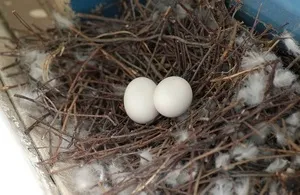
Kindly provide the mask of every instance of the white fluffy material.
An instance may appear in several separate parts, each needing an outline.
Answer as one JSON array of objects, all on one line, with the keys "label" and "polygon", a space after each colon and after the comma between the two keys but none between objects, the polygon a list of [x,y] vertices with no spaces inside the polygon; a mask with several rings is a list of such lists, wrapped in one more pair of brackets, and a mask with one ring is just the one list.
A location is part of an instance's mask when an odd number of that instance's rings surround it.
[{"label": "white fluffy material", "polygon": [[296,81],[292,86],[292,88],[295,92],[296,93],[299,95],[300,95],[300,82],[298,81]]},{"label": "white fluffy material", "polygon": [[68,28],[73,26],[73,22],[64,16],[63,17],[60,13],[56,12],[53,12],[53,17],[55,20],[57,24],[60,28]]},{"label": "white fluffy material", "polygon": [[[128,181],[130,173],[129,172],[125,172],[123,168],[119,166],[116,163],[112,162],[114,163],[110,164],[108,168],[110,177],[112,181],[113,185],[118,186],[116,185],[120,185],[120,183]],[[134,185],[130,186],[129,186],[123,190],[119,192],[118,191],[118,195],[130,195],[134,191],[135,187]]]},{"label": "white fluffy material", "polygon": [[118,184],[122,182],[125,182],[128,178],[129,173],[128,172],[124,172],[123,168],[119,166],[115,163],[111,163],[113,164],[110,164],[108,168],[109,172],[109,174],[113,183],[114,184]]},{"label": "white fluffy material", "polygon": [[166,178],[165,183],[171,186],[172,187],[174,187],[178,185],[178,183],[177,179],[180,174],[180,168],[183,166],[180,164],[178,164],[173,171],[171,171],[167,174]]},{"label": "white fluffy material", "polygon": [[256,125],[255,124],[255,129],[259,132],[255,132],[253,136],[250,137],[250,139],[253,143],[258,144],[264,144],[267,137],[271,132],[271,127],[268,123],[264,122],[262,122],[260,123]]},{"label": "white fluffy material", "polygon": [[265,90],[267,82],[267,77],[263,71],[259,72],[253,72],[255,73],[249,75],[244,84],[244,87],[240,89],[237,96],[237,100],[243,100],[245,104],[252,106],[260,104],[263,101],[264,97]]},{"label": "white fluffy material", "polygon": [[279,158],[275,159],[266,169],[266,172],[273,173],[283,170],[289,162],[289,161],[284,159]]},{"label": "white fluffy material", "polygon": [[179,4],[176,5],[175,10],[176,14],[179,19],[183,19],[187,17],[188,13],[186,10],[186,9],[188,10],[192,10],[191,6],[188,4],[186,3],[182,5],[185,7],[183,7]]},{"label": "white fluffy material", "polygon": [[278,145],[282,146],[286,146],[287,144],[287,140],[285,134],[283,132],[277,131],[276,134],[276,140]]},{"label": "white fluffy material", "polygon": [[235,43],[240,46],[241,45],[250,46],[248,47],[253,46],[254,46],[254,45],[253,41],[252,43],[250,37],[245,34],[247,33],[243,32],[235,38]]},{"label": "white fluffy material", "polygon": [[140,166],[143,166],[148,164],[151,163],[152,159],[153,161],[153,156],[150,151],[150,149],[146,149],[144,150],[139,153],[140,159]]},{"label": "white fluffy material", "polygon": [[295,156],[293,160],[293,164],[297,166],[300,166],[300,155],[296,155],[298,156]]},{"label": "white fluffy material", "polygon": [[[242,69],[245,70],[251,69],[257,67],[257,66],[261,66],[268,62],[269,62],[280,59],[273,53],[271,52],[264,52],[260,53],[252,51],[246,51],[242,59],[241,66]],[[280,63],[277,63],[277,66],[280,66]],[[267,69],[270,69],[270,66],[268,66]]]},{"label": "white fluffy material", "polygon": [[230,155],[227,153],[220,153],[215,159],[215,167],[218,168],[225,167],[229,164],[230,160]]},{"label": "white fluffy material", "polygon": [[233,148],[232,155],[235,159],[235,160],[239,161],[247,159],[251,159],[255,158],[258,154],[259,153],[259,149],[252,143],[248,144],[243,144],[237,145],[237,146]]},{"label": "white fluffy material", "polygon": [[157,11],[153,12],[153,14],[151,16],[151,20],[154,21],[158,20],[159,16],[160,16],[160,12],[158,11]]},{"label": "white fluffy material", "polygon": [[269,195],[280,195],[279,190],[279,183],[274,181],[270,184],[269,193]]},{"label": "white fluffy material", "polygon": [[36,50],[32,50],[30,51],[26,51],[22,52],[23,57],[22,59],[25,65],[26,64],[29,68],[29,75],[33,78],[37,80],[41,80],[43,75],[43,66],[45,63],[49,54],[42,51]]},{"label": "white fluffy material", "polygon": [[225,178],[221,178],[221,179],[216,180],[213,188],[211,190],[210,188],[209,194],[212,195],[233,195],[234,193],[234,183],[230,180]]},{"label": "white fluffy material", "polygon": [[189,136],[189,134],[187,130],[182,130],[178,131],[175,135],[175,136],[177,143],[180,143],[185,141],[188,140]]},{"label": "white fluffy material", "polygon": [[84,194],[87,194],[91,192],[92,191],[99,191],[93,188],[97,187],[99,182],[103,182],[105,178],[105,170],[103,166],[101,164],[97,163],[92,163],[94,164],[88,164],[81,166],[83,167],[76,168],[73,171],[73,178],[74,186],[77,192]]},{"label": "white fluffy material", "polygon": [[181,171],[180,169],[181,169],[183,165],[179,163],[178,163],[173,171],[169,172],[166,177],[165,183],[171,186],[171,187],[175,187],[178,185],[184,184],[195,178],[197,174],[198,170],[198,166],[199,165],[195,164],[190,168],[188,168],[186,169]]},{"label": "white fluffy material", "polygon": [[188,181],[192,181],[197,175],[198,171],[198,164],[195,163],[192,167],[186,169],[181,171],[180,174],[177,179],[179,185],[181,185],[190,182]]},{"label": "white fluffy material", "polygon": [[250,178],[248,177],[244,177],[246,178],[241,178],[235,181],[234,190],[236,194],[237,195],[248,195],[250,190]]},{"label": "white fluffy material", "polygon": [[293,140],[298,139],[299,135],[299,131],[296,130],[298,130],[297,127],[291,126],[287,126],[287,135],[289,139]]},{"label": "white fluffy material", "polygon": [[286,173],[291,174],[295,174],[295,170],[296,169],[288,168],[286,169]]},{"label": "white fluffy material", "polygon": [[282,68],[275,70],[275,74],[274,78],[273,83],[274,86],[279,88],[283,87],[287,87],[291,86],[296,79],[297,79],[297,75],[296,75],[291,71],[287,69],[280,69]]},{"label": "white fluffy material", "polygon": [[282,34],[281,36],[282,40],[285,45],[287,49],[292,55],[297,56],[300,54],[300,49],[298,43],[294,40],[292,35],[289,32],[285,30]]},{"label": "white fluffy material", "polygon": [[296,112],[292,114],[285,120],[287,124],[295,127],[300,127],[300,111]]}]

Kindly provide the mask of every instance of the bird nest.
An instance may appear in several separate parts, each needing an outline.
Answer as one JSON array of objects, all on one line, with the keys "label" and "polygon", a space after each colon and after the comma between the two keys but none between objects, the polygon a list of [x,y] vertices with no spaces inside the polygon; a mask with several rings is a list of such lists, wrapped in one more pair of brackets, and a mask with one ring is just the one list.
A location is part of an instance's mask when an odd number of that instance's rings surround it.
[{"label": "bird nest", "polygon": [[[299,101],[299,64],[294,51],[286,52],[279,45],[294,40],[290,37],[283,38],[275,36],[271,39],[267,39],[270,34],[268,30],[258,33],[233,18],[239,6],[227,8],[224,1],[208,1],[191,4],[186,3],[160,4],[153,5],[149,3],[145,5],[134,2],[122,3],[123,15],[116,19],[102,17],[98,15],[79,14],[80,21],[71,21],[55,13],[54,18],[57,24],[54,28],[43,30],[33,27],[28,27],[29,31],[15,41],[17,47],[12,52],[19,57],[19,65],[27,76],[31,95],[18,94],[14,96],[35,106],[34,110],[39,110],[39,114],[31,117],[37,120],[25,131],[30,134],[37,125],[46,129],[45,137],[49,138],[49,150],[50,158],[40,163],[52,166],[60,162],[76,164],[67,169],[74,169],[76,190],[84,194],[95,194],[105,192],[109,194],[235,194],[262,194],[273,191],[284,193],[296,192],[299,185],[297,176],[300,163],[298,141],[300,124]],[[176,118],[166,118],[160,115],[151,123],[143,125],[135,123],[126,115],[123,102],[123,94],[128,82],[140,76],[149,78],[157,83],[169,76],[181,76],[189,82],[193,91],[193,102],[186,113]],[[66,169],[53,171],[52,174],[62,174]],[[82,176],[86,181],[79,180]],[[85,181],[86,185],[78,184]]]}]

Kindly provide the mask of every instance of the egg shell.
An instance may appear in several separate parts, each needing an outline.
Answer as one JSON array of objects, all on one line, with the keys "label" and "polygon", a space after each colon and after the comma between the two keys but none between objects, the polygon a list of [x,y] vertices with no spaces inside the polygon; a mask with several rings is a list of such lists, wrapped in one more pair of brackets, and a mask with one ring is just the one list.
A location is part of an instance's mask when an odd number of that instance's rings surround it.
[{"label": "egg shell", "polygon": [[125,110],[127,114],[131,119],[137,123],[142,124],[144,124],[150,122],[159,114],[156,109],[154,105],[153,98],[153,94],[155,90],[156,86],[156,83],[155,83],[151,80],[145,77],[138,77],[130,82],[127,87],[124,94],[124,104]]},{"label": "egg shell", "polygon": [[180,77],[176,76],[171,76],[173,77],[168,77],[163,80],[158,84],[156,88],[153,96],[154,104],[158,112],[162,115],[166,117],[177,117],[181,115],[185,112],[186,112],[189,107],[191,104],[193,98],[193,94],[192,89],[189,83],[184,79]]}]

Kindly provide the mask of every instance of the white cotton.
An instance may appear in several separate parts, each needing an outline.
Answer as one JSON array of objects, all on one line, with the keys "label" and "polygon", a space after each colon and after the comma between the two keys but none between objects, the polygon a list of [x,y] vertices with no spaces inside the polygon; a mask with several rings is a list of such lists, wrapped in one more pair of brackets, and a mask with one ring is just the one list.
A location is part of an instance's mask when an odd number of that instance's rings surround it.
[{"label": "white cotton", "polygon": [[[26,51],[28,50],[22,50],[21,53],[21,57],[22,55],[21,59],[24,64],[29,65],[33,63],[36,63],[40,64],[45,61],[44,58],[45,60],[45,52],[38,50],[32,50]],[[40,61],[41,63],[39,63]]]},{"label": "white cotton", "polygon": [[286,146],[287,144],[287,139],[284,133],[283,133],[279,131],[277,131],[276,134],[276,141],[278,145],[282,146]]},{"label": "white cotton", "polygon": [[255,46],[253,42],[250,41],[250,37],[245,34],[247,33],[243,32],[235,38],[235,43],[239,46],[243,45],[245,46],[249,46],[247,47],[253,46],[253,47]]},{"label": "white cotton", "polygon": [[232,152],[232,156],[238,161],[252,159],[256,157],[258,155],[259,151],[259,150],[254,144],[250,143],[251,144],[241,144],[235,147]]},{"label": "white cotton", "polygon": [[187,17],[188,13],[186,10],[186,9],[188,10],[192,10],[191,6],[189,4],[185,3],[183,6],[185,7],[183,7],[179,4],[176,5],[175,10],[176,14],[179,19],[183,19]]},{"label": "white cotton", "polygon": [[282,68],[278,69],[275,72],[273,83],[274,86],[279,88],[282,87],[287,87],[291,86],[296,79],[297,79],[297,75],[294,74],[294,73],[287,69],[280,69]]},{"label": "white cotton", "polygon": [[129,173],[128,172],[124,172],[123,168],[122,168],[115,163],[111,163],[113,164],[110,164],[108,168],[109,172],[109,174],[111,178],[113,184],[118,184],[122,182],[124,182],[129,179],[128,177]]},{"label": "white cotton", "polygon": [[230,155],[227,153],[220,153],[215,159],[215,167],[218,168],[225,167],[229,164],[230,160]]},{"label": "white cotton", "polygon": [[250,75],[249,75],[244,84],[244,87],[240,89],[237,96],[237,100],[243,100],[245,104],[252,106],[260,104],[263,100],[267,82],[267,76],[263,73],[265,72],[256,72]]},{"label": "white cotton", "polygon": [[270,184],[269,191],[269,195],[280,195],[279,192],[279,183],[274,181]]},{"label": "white cotton", "polygon": [[200,166],[196,163],[195,162],[191,168],[188,168],[181,171],[177,178],[177,181],[179,185],[181,185],[189,182],[194,180],[197,175],[199,167]]},{"label": "white cotton", "polygon": [[295,127],[300,127],[300,111],[296,112],[292,114],[285,120],[287,124]]},{"label": "white cotton", "polygon": [[265,64],[265,60],[263,56],[263,55],[256,52],[251,51],[250,53],[250,51],[246,51],[243,57],[242,56],[241,67],[244,71],[245,70],[251,69],[257,66],[259,66],[263,64],[264,62]]},{"label": "white cotton", "polygon": [[175,168],[175,169],[169,172],[166,176],[165,183],[170,186],[173,187],[175,187],[179,185],[184,184],[194,179],[196,176],[198,172],[199,167],[197,163],[193,164],[193,166],[189,168],[183,170],[179,170],[181,169],[183,165],[182,165],[179,163],[178,163]]},{"label": "white cotton", "polygon": [[248,195],[250,190],[250,178],[248,177],[244,177],[246,178],[241,178],[237,180],[236,181],[234,185],[234,190],[236,194],[237,195]]},{"label": "white cotton", "polygon": [[294,82],[293,86],[292,84],[292,89],[294,90],[296,94],[300,95],[300,82],[299,81],[297,82],[298,81]]},{"label": "white cotton", "polygon": [[43,67],[46,62],[47,58],[49,54],[42,51],[36,50],[32,50],[30,51],[23,51],[22,54],[22,60],[24,64],[28,66],[29,70],[29,75],[36,80],[41,80],[43,75]]},{"label": "white cotton", "polygon": [[287,168],[286,171],[286,173],[291,174],[295,174],[295,170],[291,168]]},{"label": "white cotton", "polygon": [[90,133],[89,131],[84,129],[80,129],[79,131],[78,138],[80,139],[84,139],[88,137]]},{"label": "white cotton", "polygon": [[276,173],[275,172],[283,170],[285,168],[289,161],[284,159],[278,158],[272,162],[266,169],[266,172],[272,173]]},{"label": "white cotton", "polygon": [[105,177],[105,170],[103,166],[101,164],[97,163],[92,163],[94,164],[88,164],[81,166],[83,167],[76,168],[73,171],[73,178],[74,186],[77,192],[81,193],[85,193],[89,191],[93,188],[99,184],[97,183],[104,181]]},{"label": "white cotton", "polygon": [[294,40],[292,35],[287,31],[285,30],[282,34],[281,36],[282,40],[285,45],[287,49],[292,55],[297,56],[300,54],[300,49],[298,43]]},{"label": "white cotton", "polygon": [[250,137],[250,139],[253,143],[258,144],[264,144],[267,137],[271,132],[271,127],[268,123],[264,122],[262,122],[258,124],[253,127],[259,132],[257,132],[255,131],[253,136]]},{"label": "white cotton", "polygon": [[148,164],[151,163],[152,159],[153,161],[153,156],[150,151],[150,149],[146,149],[144,150],[139,153],[140,159],[140,166],[143,166]]},{"label": "white cotton", "polygon": [[56,12],[53,12],[53,17],[60,28],[68,28],[73,26],[73,22],[64,16],[63,17],[60,13]]},{"label": "white cotton", "polygon": [[287,128],[287,135],[288,135],[290,139],[294,140],[296,138],[297,134],[297,127],[288,125]]},{"label": "white cotton", "polygon": [[178,185],[179,184],[177,180],[177,179],[180,174],[180,169],[182,166],[183,165],[180,164],[176,165],[175,169],[169,172],[166,177],[165,182],[167,184],[171,186],[172,187],[174,187]]},{"label": "white cotton", "polygon": [[151,16],[151,20],[154,21],[158,20],[159,16],[160,16],[160,12],[158,11],[157,11],[153,12],[153,14]]},{"label": "white cotton", "polygon": [[183,142],[187,140],[188,140],[189,136],[189,134],[187,130],[181,130],[179,131],[175,134],[176,142],[179,143]]},{"label": "white cotton", "polygon": [[297,166],[300,166],[300,155],[296,155],[298,156],[295,156],[293,160],[293,164]]},{"label": "white cotton", "polygon": [[214,186],[211,190],[210,188],[209,194],[212,195],[233,195],[234,193],[234,186],[232,181],[228,179],[224,178],[220,179],[219,179],[214,182]]},{"label": "white cotton", "polygon": [[[243,57],[242,56],[241,66],[242,70],[248,70],[256,67],[259,66],[265,65],[268,62],[274,61],[279,59],[274,53],[270,52],[264,52],[260,53],[252,51],[246,51]],[[280,63],[277,63],[277,66],[280,66]],[[270,66],[268,66],[267,69],[270,69]]]},{"label": "white cotton", "polygon": [[133,185],[131,186],[130,186],[121,191],[116,194],[118,195],[132,195],[134,190],[135,190],[136,187]]},{"label": "white cotton", "polygon": [[36,66],[32,66],[30,70],[29,75],[36,80],[41,80],[43,74],[43,70],[39,67]]}]

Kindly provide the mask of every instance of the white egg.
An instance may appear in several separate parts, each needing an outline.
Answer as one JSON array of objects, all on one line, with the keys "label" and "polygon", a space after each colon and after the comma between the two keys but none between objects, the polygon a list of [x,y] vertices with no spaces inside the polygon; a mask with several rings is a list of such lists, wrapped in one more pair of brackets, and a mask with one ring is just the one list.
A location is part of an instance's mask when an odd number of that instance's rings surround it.
[{"label": "white egg", "polygon": [[184,79],[180,77],[176,76],[174,76],[166,78],[159,83],[156,88],[153,96],[154,102],[154,104],[156,108],[159,113],[166,117],[177,117],[181,115],[185,112],[186,112],[189,107],[191,104],[193,96],[193,93],[190,84]]},{"label": "white egg", "polygon": [[155,90],[156,86],[156,84],[151,80],[145,77],[140,77],[131,81],[128,85],[125,91],[124,96],[124,104],[125,110],[128,116],[134,121],[138,123],[143,124],[147,123],[151,121],[159,114],[156,109],[154,105],[153,98],[153,94]]}]

